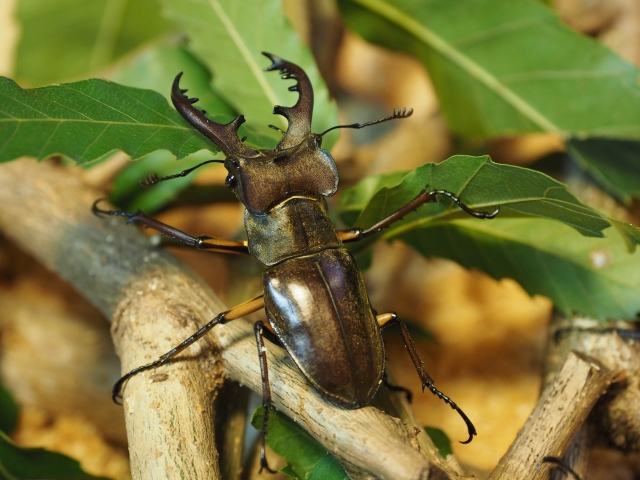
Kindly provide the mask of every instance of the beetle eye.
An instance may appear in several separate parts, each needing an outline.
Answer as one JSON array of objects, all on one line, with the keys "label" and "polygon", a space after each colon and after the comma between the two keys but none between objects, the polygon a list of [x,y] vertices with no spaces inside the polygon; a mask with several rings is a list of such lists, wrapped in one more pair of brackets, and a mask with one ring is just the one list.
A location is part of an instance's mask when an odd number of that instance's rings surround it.
[{"label": "beetle eye", "polygon": [[322,141],[322,137],[319,135],[312,134],[308,139],[307,144],[310,148],[314,149],[315,148],[321,148]]},{"label": "beetle eye", "polygon": [[235,175],[229,173],[226,178],[225,181],[225,185],[226,187],[231,189],[235,187],[237,182],[236,179]]}]

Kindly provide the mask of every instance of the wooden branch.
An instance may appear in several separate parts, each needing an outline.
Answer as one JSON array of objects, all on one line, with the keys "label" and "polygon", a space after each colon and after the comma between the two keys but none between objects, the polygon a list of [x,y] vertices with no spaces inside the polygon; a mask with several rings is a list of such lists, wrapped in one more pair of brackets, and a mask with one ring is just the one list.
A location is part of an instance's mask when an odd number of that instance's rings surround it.
[{"label": "wooden branch", "polygon": [[[113,321],[112,334],[125,371],[153,360],[188,336],[225,307],[203,283],[166,252],[152,248],[144,235],[120,219],[97,219],[90,212],[90,205],[100,194],[87,188],[67,170],[26,160],[0,166],[0,227],[23,247],[70,282]],[[212,399],[225,374],[256,391],[261,392],[260,374],[252,327],[241,319],[219,327],[168,365],[132,378],[126,386],[124,406],[132,460],[133,477],[137,479],[158,477],[219,478],[214,442]],[[385,479],[465,478],[439,458],[426,458],[434,452],[419,449],[417,438],[421,428],[407,425],[372,407],[346,411],[325,401],[307,383],[282,349],[270,344],[267,348],[272,393],[275,406],[298,422],[342,461],[367,475]]]},{"label": "wooden branch", "polygon": [[595,360],[580,353],[571,352],[552,384],[545,389],[532,414],[505,455],[490,476],[490,480],[522,478],[533,479],[547,479],[554,464],[543,463],[543,458],[548,456],[561,458],[564,454],[594,405],[618,373],[608,369]]},{"label": "wooden branch", "polygon": [[[626,379],[611,386],[606,393],[597,403],[585,424],[578,433],[564,457],[563,462],[569,466],[584,479],[588,471],[587,461],[591,450],[598,445],[612,445],[624,451],[640,451],[640,419],[637,414],[637,407],[640,403],[640,345],[637,341],[624,339],[613,329],[597,321],[579,317],[568,318],[556,313],[551,323],[545,363],[545,383],[552,382],[559,365],[573,349],[597,358],[603,365],[612,370],[624,370]],[[633,330],[633,325],[617,323],[617,327]],[[552,476],[553,480],[563,478],[559,472]]]},{"label": "wooden branch", "polygon": [[637,407],[640,403],[640,342],[634,339],[627,339],[618,334],[619,329],[634,331],[634,325],[630,322],[621,322],[605,325],[600,322],[578,317],[569,319],[556,315],[552,322],[546,365],[547,377],[545,381],[551,376],[554,368],[567,354],[571,350],[576,350],[596,358],[608,368],[614,370],[624,370],[626,377],[624,381],[617,383],[610,388],[602,402],[596,405],[593,422],[596,433],[600,440],[608,443],[625,452],[640,452],[640,418],[637,414]]}]

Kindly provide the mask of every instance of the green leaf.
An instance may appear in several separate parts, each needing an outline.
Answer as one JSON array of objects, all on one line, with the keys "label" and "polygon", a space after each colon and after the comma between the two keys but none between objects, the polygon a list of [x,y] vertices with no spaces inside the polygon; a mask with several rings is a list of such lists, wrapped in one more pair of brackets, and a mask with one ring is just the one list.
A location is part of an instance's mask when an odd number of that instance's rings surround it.
[{"label": "green leaf", "polygon": [[640,245],[640,228],[634,225],[624,222],[619,221],[614,219],[609,219],[611,223],[621,236],[627,245],[627,249],[630,253],[634,252],[637,245]]},{"label": "green leaf", "polygon": [[359,182],[356,188],[350,188],[344,191],[340,197],[340,204],[341,206],[340,217],[346,224],[351,225],[355,224],[360,212],[364,209],[375,193],[384,188],[390,188],[399,184],[408,172],[399,171],[386,174],[370,175]]},{"label": "green leaf", "polygon": [[612,195],[629,206],[632,197],[640,198],[640,141],[626,141],[596,138],[583,140],[573,139],[569,141],[567,146],[569,155],[585,169]]},{"label": "green leaf", "polygon": [[7,434],[11,434],[17,426],[19,409],[17,404],[8,390],[0,383],[0,431],[1,431]]},{"label": "green leaf", "polygon": [[531,295],[540,294],[551,298],[557,308],[567,315],[577,312],[598,320],[613,319],[637,320],[636,316],[640,309],[640,254],[629,254],[624,244],[616,234],[602,239],[581,236],[567,226],[560,223],[541,219],[497,218],[491,221],[479,221],[475,219],[463,219],[446,222],[433,222],[399,237],[427,257],[436,256],[453,260],[465,267],[479,269],[498,279],[507,277],[514,279]]},{"label": "green leaf", "polygon": [[[471,219],[446,197],[435,204],[427,204],[383,232],[381,236],[388,240],[400,238],[427,257],[438,256],[451,259],[466,267],[479,269],[498,279],[506,277],[516,279],[531,295],[540,294],[550,297],[558,308],[566,313],[579,312],[597,319],[622,318],[633,320],[640,309],[640,254],[630,255],[627,250],[640,243],[640,229],[632,225],[607,219],[598,212],[583,204],[566,190],[565,186],[541,173],[512,166],[495,164],[486,157],[455,156],[438,165],[428,164],[405,176],[401,182],[394,176],[390,186],[373,193],[368,185],[353,187],[360,192],[346,194],[345,198],[355,200],[355,204],[347,204],[341,199],[339,206],[353,215],[355,210],[363,210],[356,224],[363,228],[374,224],[405,205],[424,188],[450,190],[473,208],[490,210],[497,205],[502,205],[500,214],[493,220]],[[577,233],[591,237],[604,237],[603,230],[612,226],[610,238],[585,238]],[[384,179],[378,179],[377,184],[384,184]]]},{"label": "green leaf", "polygon": [[310,474],[307,478],[309,480],[323,480],[327,479],[338,480],[349,480],[350,478],[335,457],[331,455],[325,455],[315,466]]},{"label": "green leaf", "polygon": [[99,478],[85,473],[78,462],[66,456],[39,448],[21,448],[15,445],[4,433],[0,432],[0,479],[5,480],[90,480]]},{"label": "green leaf", "polygon": [[299,478],[298,476],[292,468],[287,464],[279,470],[279,472],[284,474],[291,478],[297,479]]},{"label": "green leaf", "polygon": [[445,117],[455,134],[472,137],[491,137],[533,132],[558,132],[577,137],[595,136],[609,138],[640,139],[640,102],[639,69],[594,40],[579,34],[561,23],[556,14],[538,2],[531,0],[434,0],[427,2],[419,0],[340,0],[340,5],[349,26],[369,41],[416,55],[427,67],[438,94]]},{"label": "green leaf", "polygon": [[[109,79],[122,85],[153,90],[162,93],[169,103],[172,82],[180,71],[192,80],[190,86],[191,95],[200,99],[198,106],[208,112],[208,117],[221,123],[227,123],[238,114],[210,87],[211,76],[207,69],[181,45],[163,41],[120,63],[116,69],[110,72]],[[177,173],[212,158],[222,158],[219,154],[213,157],[207,152],[197,152],[177,162],[174,156],[166,151],[156,151],[125,168],[115,179],[109,197],[110,202],[127,211],[133,211],[140,209],[146,213],[152,213],[177,197],[180,193],[190,186],[197,176],[215,165],[208,165],[187,176],[160,183],[152,188],[142,188],[139,182],[153,173],[163,176]]]},{"label": "green leaf", "polygon": [[[568,191],[565,185],[539,172],[513,166],[494,163],[487,157],[455,156],[439,164],[429,163],[406,175],[400,184],[392,187],[384,187],[375,193],[358,218],[357,225],[362,228],[375,224],[408,203],[424,188],[432,190],[447,190],[475,209],[491,211],[500,206],[500,218],[532,216],[557,220],[565,223],[587,236],[604,237],[602,231],[612,224],[597,211],[585,205]],[[385,238],[391,238],[426,225],[432,221],[466,217],[466,213],[445,197],[440,196],[438,203],[427,204],[401,221],[395,223],[383,234]],[[358,198],[355,208],[361,209],[366,197],[362,190],[372,191],[366,183],[364,187],[355,186],[362,192],[346,194],[347,199]],[[345,204],[341,198],[340,207],[351,211],[354,206]],[[398,179],[394,174],[393,183]]]},{"label": "green leaf", "polygon": [[20,0],[17,4],[17,19],[21,25],[21,35],[16,57],[15,74],[19,82],[36,86],[86,77],[90,73],[103,68],[148,41],[172,31],[172,26],[160,16],[156,0],[48,0]]},{"label": "green leaf", "polygon": [[164,42],[160,42],[151,48],[146,49],[139,54],[120,63],[117,68],[109,73],[109,80],[127,86],[152,90],[159,92],[170,102],[172,84],[178,73],[183,72],[183,76],[190,79],[189,89],[190,96],[199,98],[198,107],[206,110],[209,118],[219,122],[228,122],[237,116],[237,112],[227,103],[220,96],[211,86],[211,74],[204,65],[181,45]]},{"label": "green leaf", "polygon": [[446,458],[453,453],[450,440],[443,430],[433,427],[425,427],[425,431],[431,439],[438,450],[441,457]]},{"label": "green leaf", "polygon": [[218,151],[205,138],[187,124],[159,93],[127,87],[103,80],[95,79],[28,90],[24,90],[11,80],[0,76],[0,161],[7,161],[22,156],[31,156],[40,159],[56,154],[62,154],[81,164],[97,159],[114,150],[122,150],[135,160],[159,149],[165,149],[180,158],[203,149],[213,152]]},{"label": "green leaf", "polygon": [[[274,409],[270,413],[266,439],[267,444],[279,455],[285,458],[289,463],[289,472],[293,472],[301,479],[312,478],[332,480],[341,480],[349,478],[340,465],[326,450],[323,446],[318,443],[314,438],[292,420]],[[263,407],[258,407],[251,418],[251,424],[259,431],[262,427],[262,421],[264,412]],[[308,477],[315,474],[315,477]]]},{"label": "green leaf", "polygon": [[[245,115],[248,125],[261,134],[272,138],[273,144],[280,139],[280,134],[266,126],[273,124],[283,129],[287,128],[286,119],[272,114],[274,105],[290,106],[296,103],[298,94],[288,91],[291,81],[284,82],[276,72],[264,72],[271,62],[260,53],[266,51],[295,63],[305,70],[313,85],[315,98],[313,124],[313,131],[319,133],[337,124],[337,112],[335,104],[329,99],[328,91],[310,52],[291,25],[282,10],[281,0],[161,0],[167,16],[183,29],[191,40],[190,47],[206,64],[214,74],[214,85],[239,112]],[[324,143],[326,149],[337,139],[337,134],[329,134]],[[190,89],[190,79],[185,76],[182,83]]]},{"label": "green leaf", "polygon": [[[371,42],[413,54],[425,64],[435,85],[445,118],[453,132],[466,137],[492,137],[534,132],[557,132],[574,139],[569,152],[615,196],[626,203],[639,196],[638,187],[640,178],[636,142],[621,142],[620,139],[640,139],[640,88],[637,81],[640,70],[592,39],[579,34],[561,23],[555,13],[534,0],[433,0],[429,2],[418,0],[340,0],[339,4],[350,27]],[[579,141],[590,137],[599,139],[585,142]]]}]

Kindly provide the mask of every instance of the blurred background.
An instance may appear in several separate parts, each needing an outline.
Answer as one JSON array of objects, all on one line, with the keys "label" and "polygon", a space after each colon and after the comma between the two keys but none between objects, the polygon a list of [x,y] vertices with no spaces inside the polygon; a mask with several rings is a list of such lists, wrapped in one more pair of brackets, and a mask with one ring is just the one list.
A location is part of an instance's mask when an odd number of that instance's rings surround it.
[{"label": "blurred background", "polygon": [[[464,425],[449,407],[429,394],[421,395],[419,381],[398,334],[386,333],[388,365],[396,383],[414,391],[413,406],[424,426],[440,428],[450,437],[455,454],[468,471],[483,478],[505,453],[536,404],[542,384],[541,371],[553,305],[546,297],[528,295],[513,279],[497,281],[476,270],[467,270],[449,260],[424,258],[402,242],[377,243],[365,276],[372,304],[378,312],[395,311],[410,324],[418,349],[438,388],[454,399],[474,422],[480,435],[468,446],[455,441],[466,438]],[[109,325],[72,288],[0,235],[0,381],[18,401],[21,416],[12,438],[19,446],[40,446],[78,459],[89,474],[118,479],[130,478],[122,410],[110,402],[109,389],[121,371],[110,340]],[[562,176],[561,164],[548,161],[564,155],[565,141],[556,134],[529,134],[488,141],[464,140],[450,133],[429,75],[419,59],[372,45],[346,28],[333,1],[283,1],[287,16],[312,51],[330,93],[337,103],[340,123],[367,121],[387,115],[396,107],[413,107],[411,121],[399,121],[360,131],[344,130],[331,150],[339,168],[342,191],[368,175],[412,170],[427,162],[440,162],[455,153],[490,154],[494,161],[523,166],[535,165],[548,173]],[[161,39],[174,43],[181,35],[160,13],[153,0],[137,1],[44,1],[0,0],[0,74],[15,79],[24,88],[101,76],[127,84]],[[170,155],[162,152],[143,159],[147,166],[121,173],[131,166],[125,155],[117,153],[85,173],[86,181],[112,192],[111,200],[123,208],[147,207],[161,220],[184,231],[232,238],[242,231],[242,207],[225,193],[223,167],[206,168],[193,179],[192,188],[168,194],[162,202],[130,187],[152,169],[179,172]],[[567,25],[607,45],[630,63],[640,64],[640,0],[558,0],[549,3]],[[201,275],[231,305],[249,298],[260,290],[260,269],[250,260],[215,254],[179,251],[174,252]],[[587,479],[640,479],[640,456],[602,448],[595,450]],[[583,199],[592,197],[599,207],[637,224],[637,202],[625,208],[606,195],[585,188]],[[113,11],[118,9],[139,8],[132,28]],[[130,33],[117,43],[108,37],[117,27]],[[168,90],[169,85],[157,86],[149,79],[148,88]],[[204,203],[200,197],[205,190],[214,203]],[[47,36],[58,49],[55,53],[47,48]],[[66,42],[73,47],[69,52],[58,48]]]}]

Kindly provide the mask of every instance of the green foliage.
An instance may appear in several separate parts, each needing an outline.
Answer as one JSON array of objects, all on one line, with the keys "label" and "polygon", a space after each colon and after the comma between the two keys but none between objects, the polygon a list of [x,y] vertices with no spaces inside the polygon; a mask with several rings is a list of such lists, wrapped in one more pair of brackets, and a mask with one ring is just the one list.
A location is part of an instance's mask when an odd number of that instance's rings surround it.
[{"label": "green foliage", "polygon": [[[218,149],[188,125],[167,101],[174,76],[182,70],[182,85],[213,120],[224,123],[242,112],[248,120],[239,133],[255,148],[271,148],[281,135],[266,127],[270,122],[286,130],[286,120],[271,113],[274,105],[293,105],[298,97],[275,72],[264,72],[270,61],[259,53],[265,50],[298,64],[309,74],[315,94],[313,131],[320,132],[338,123],[337,112],[310,52],[283,14],[281,0],[19,0],[17,5],[22,34],[16,57],[16,79],[30,86],[73,80],[98,72],[119,83],[95,79],[28,90],[0,77],[0,162],[28,155],[41,159],[58,153],[86,166],[120,149],[137,161],[117,178],[111,199],[128,208],[158,209],[190,184],[193,175],[141,191],[137,181],[153,172],[163,175],[177,173],[217,154]],[[473,139],[535,132],[556,132],[569,139],[567,153],[623,203],[640,196],[640,90],[637,69],[595,41],[566,28],[554,13],[535,0],[339,0],[346,23],[367,40],[414,55],[424,63],[435,86],[443,113],[453,133]],[[609,218],[579,201],[561,183],[534,171],[491,162],[487,157],[454,157],[438,165],[428,164],[414,171],[369,177],[340,197],[340,216],[348,225],[370,226],[407,203],[425,187],[451,191],[472,208],[489,211],[500,205],[501,215],[490,221],[469,218],[448,197],[424,206],[376,237],[402,240],[426,257],[441,256],[499,278],[514,278],[531,294],[545,294],[565,313],[579,312],[598,319],[619,318],[633,320],[640,309],[640,256],[628,254],[640,241],[639,228]],[[293,421],[273,411],[266,442],[290,463],[282,471],[295,478],[348,479],[338,461]],[[39,449],[20,449],[0,432],[0,479],[89,478],[74,460]],[[0,390],[0,429],[8,433],[15,427],[17,408],[6,391]],[[427,429],[444,458],[451,452],[450,441],[436,429]],[[372,239],[358,243],[359,259],[368,260]],[[251,423],[260,429],[263,411],[257,409]],[[182,30],[188,40],[179,41],[166,34]],[[338,132],[326,136],[323,147],[330,148]]]},{"label": "green foliage", "polygon": [[629,205],[632,198],[640,198],[640,142],[596,138],[583,140],[573,139],[568,142],[568,151],[571,157],[594,176],[602,186],[619,200]]},{"label": "green foliage", "polygon": [[0,383],[0,431],[1,431],[7,434],[11,434],[17,426],[18,420],[18,406],[8,390]]},{"label": "green foliage", "polygon": [[[198,152],[177,162],[169,152],[160,150],[152,153],[127,167],[116,177],[109,195],[109,201],[127,211],[135,211],[139,209],[148,214],[153,213],[177,198],[179,194],[191,185],[196,175],[189,175],[184,177],[162,182],[149,188],[141,188],[140,180],[147,178],[152,172],[161,177],[178,173],[211,158],[206,152]],[[202,171],[208,168],[224,168],[220,165],[214,164],[202,167]]]},{"label": "green foliage", "polygon": [[[635,319],[640,307],[640,256],[629,254],[625,246],[639,244],[640,228],[610,220],[595,210],[583,204],[567,191],[564,185],[540,173],[512,166],[495,164],[486,157],[456,156],[438,165],[428,164],[407,175],[399,182],[397,174],[365,181],[343,195],[339,206],[353,218],[354,211],[362,212],[354,224],[364,228],[373,224],[413,198],[427,185],[432,189],[445,189],[454,193],[472,207],[481,209],[501,205],[500,215],[491,221],[469,218],[453,203],[445,199],[435,204],[428,204],[383,232],[381,236],[388,240],[400,238],[426,257],[437,256],[451,259],[466,267],[479,269],[498,279],[507,277],[515,279],[531,294],[541,294],[550,297],[558,309],[566,313],[579,312],[598,319],[616,318]],[[603,240],[603,229],[614,233]],[[375,191],[372,184],[381,189]]]},{"label": "green foliage", "polygon": [[98,478],[85,473],[81,468],[78,462],[66,456],[39,448],[21,448],[15,445],[4,432],[0,432],[0,480],[89,480]]},{"label": "green foliage", "polygon": [[[172,83],[179,72],[183,73],[181,87],[188,88],[190,96],[199,98],[198,107],[207,111],[209,119],[226,124],[239,114],[231,106],[222,99],[220,95],[211,85],[212,77],[207,67],[181,44],[166,42],[160,42],[119,64],[117,68],[109,73],[109,80],[131,87],[154,90],[160,93],[170,102]],[[241,129],[247,128],[243,125]]]},{"label": "green foliage", "polygon": [[311,472],[308,477],[304,477],[308,480],[349,480],[349,477],[335,457],[331,455],[327,454],[319,460]]},{"label": "green foliage", "polygon": [[433,442],[438,449],[440,456],[446,459],[448,456],[453,454],[450,440],[445,433],[445,432],[440,429],[433,427],[425,427],[426,432]]},{"label": "green foliage", "polygon": [[[221,123],[227,123],[237,116],[236,112],[229,106],[211,86],[211,75],[204,65],[181,45],[162,41],[122,63],[110,73],[109,79],[118,83],[133,87],[155,90],[163,95],[170,103],[170,88],[174,79],[178,72],[183,72],[183,88],[188,87],[190,96],[199,98],[198,107],[206,110],[208,118]],[[210,165],[200,168],[197,173],[168,182],[161,183],[151,189],[141,189],[139,181],[153,173],[163,176],[177,173],[212,157],[208,151],[198,152],[177,162],[174,155],[167,151],[156,151],[126,168],[118,175],[109,196],[110,201],[122,208],[129,210],[141,209],[147,213],[151,213],[175,199],[179,194],[190,186],[197,175],[209,168],[222,168],[216,165]],[[265,139],[243,125],[238,135],[246,135],[251,139],[248,143],[255,147],[264,148],[269,144]],[[223,158],[219,154],[213,158]]]},{"label": "green foliage", "polygon": [[[239,114],[222,99],[220,95],[211,84],[212,78],[210,73],[204,65],[181,44],[160,42],[119,65],[109,76],[111,80],[129,86],[155,90],[161,93],[170,101],[170,87],[177,73],[183,72],[182,88],[188,88],[190,96],[199,98],[198,108],[206,110],[208,118],[221,123],[227,123]],[[209,168],[222,168],[215,165],[205,166],[195,174],[159,184],[152,189],[140,189],[139,181],[152,173],[156,173],[160,176],[174,174],[191,167],[202,161],[212,158],[208,152],[196,153],[176,162],[175,157],[166,151],[158,151],[129,166],[116,179],[109,198],[114,204],[126,209],[142,209],[147,213],[151,213],[176,198],[179,194],[190,186],[197,175]],[[239,130],[240,137],[247,136],[247,144],[256,148],[267,148],[272,144],[272,140],[253,130],[245,124]],[[213,158],[223,158],[219,155]]]},{"label": "green foliage", "polygon": [[54,480],[58,479],[73,480],[84,480],[99,479],[84,472],[77,461],[63,455],[38,448],[22,448],[15,445],[8,436],[16,427],[18,420],[18,406],[8,390],[0,383],[0,480]]},{"label": "green foliage", "polygon": [[640,140],[640,87],[637,82],[640,70],[597,42],[563,25],[555,13],[534,0],[434,0],[427,2],[420,0],[339,0],[347,24],[369,41],[414,55],[424,63],[436,88],[444,116],[453,132],[466,137],[493,137],[535,132],[556,132],[575,139],[600,138],[601,144],[574,144],[577,158],[590,169],[610,192],[627,203],[630,196],[638,196],[639,175],[637,161],[629,161],[629,153],[640,149],[638,142],[629,142],[619,145],[613,139]]},{"label": "green foliage", "polygon": [[500,218],[490,222],[480,222],[472,220],[457,220],[445,223],[437,222],[408,234],[398,236],[424,255],[450,258],[465,267],[479,269],[498,279],[507,277],[515,279],[530,294],[542,294],[552,299],[556,308],[566,314],[577,312],[595,319],[618,319],[637,320],[636,314],[640,309],[640,256],[627,253],[624,243],[615,235],[600,240],[579,235],[563,224],[539,219],[516,219]]},{"label": "green foliage", "polygon": [[[420,0],[340,0],[348,25],[368,40],[387,47],[410,52],[425,62],[435,86],[445,115],[451,128],[459,135],[492,137],[532,132],[560,132],[576,136],[597,136],[613,138],[640,138],[640,86],[636,83],[640,70],[597,42],[579,34],[563,24],[555,13],[534,0],[435,0],[428,2]],[[614,104],[625,108],[612,108]]]},{"label": "green foliage", "polygon": [[[301,427],[292,420],[275,410],[271,410],[269,420],[266,439],[268,445],[279,455],[283,457],[288,461],[288,465],[282,471],[293,478],[321,480],[345,480],[349,478],[340,465],[333,456]],[[262,422],[264,411],[260,406],[254,413],[251,419],[251,424],[259,431],[262,427]]]},{"label": "green foliage", "polygon": [[62,154],[79,163],[85,163],[99,158],[113,150],[121,150],[130,155],[132,159],[137,159],[157,150],[166,149],[179,158],[202,149],[217,151],[205,138],[188,125],[176,111],[156,92],[125,87],[108,81],[95,79],[28,90],[23,90],[10,79],[0,77],[0,161],[11,160],[21,156],[33,156],[39,160],[55,154]]},{"label": "green foliage", "polygon": [[371,200],[376,193],[384,188],[390,188],[399,184],[406,176],[408,172],[399,171],[386,174],[372,175],[361,180],[356,187],[345,190],[341,195],[339,201],[341,219],[348,225],[355,225],[362,211]]},{"label": "green foliage", "polygon": [[21,0],[17,3],[17,18],[21,27],[21,35],[16,57],[15,74],[19,82],[35,86],[78,79],[103,68],[147,41],[170,32],[174,28],[162,18],[156,0],[46,0]]},{"label": "green foliage", "polygon": [[[424,188],[432,190],[447,190],[462,199],[464,203],[476,209],[491,211],[500,205],[500,218],[530,216],[554,219],[568,224],[584,235],[602,237],[602,230],[612,225],[598,211],[585,205],[568,191],[565,185],[541,173],[518,167],[494,163],[487,157],[455,156],[439,164],[429,163],[406,175],[395,185],[379,176],[375,186],[383,186],[372,195],[371,181],[355,187],[353,192],[345,193],[340,202],[341,209],[362,211],[356,223],[363,228],[374,224],[408,203]],[[436,220],[445,220],[467,216],[455,204],[443,198],[436,203],[425,205],[409,217],[392,225],[385,233],[386,239],[414,229]],[[399,178],[395,172],[391,177],[394,181]]]},{"label": "green foliage", "polygon": [[[295,63],[303,68],[312,82],[315,97],[313,131],[319,133],[337,124],[337,111],[311,54],[283,13],[281,0],[161,0],[166,14],[187,32],[191,40],[190,48],[215,74],[215,85],[235,109],[245,115],[248,125],[257,131],[273,139],[273,146],[281,135],[274,130],[268,129],[266,125],[273,124],[286,130],[287,126],[284,117],[272,115],[274,105],[294,105],[298,95],[287,90],[291,81],[283,82],[277,73],[264,71],[271,63],[261,52],[269,52]],[[328,149],[337,138],[337,134],[325,138],[324,147]]]}]

